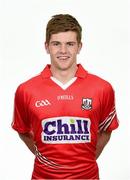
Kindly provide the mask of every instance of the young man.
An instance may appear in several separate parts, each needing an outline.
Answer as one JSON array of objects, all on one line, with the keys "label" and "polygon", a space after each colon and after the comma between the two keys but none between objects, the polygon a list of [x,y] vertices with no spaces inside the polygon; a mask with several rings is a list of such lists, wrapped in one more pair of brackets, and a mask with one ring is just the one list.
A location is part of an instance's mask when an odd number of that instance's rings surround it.
[{"label": "young man", "polygon": [[112,86],[106,81],[96,76],[89,73],[79,64],[77,64],[77,55],[80,51],[82,46],[81,39],[81,27],[76,19],[70,15],[66,14],[60,14],[52,17],[52,19],[48,22],[46,32],[46,38],[45,47],[47,52],[50,56],[51,64],[46,66],[42,72],[37,76],[21,84],[17,89],[15,97],[14,118],[12,126],[18,133],[20,137],[35,156],[34,171],[33,169],[32,179],[99,179],[98,167],[96,161],[110,138],[112,130],[116,129],[118,126],[118,122],[116,114],[114,99],[114,92]]}]

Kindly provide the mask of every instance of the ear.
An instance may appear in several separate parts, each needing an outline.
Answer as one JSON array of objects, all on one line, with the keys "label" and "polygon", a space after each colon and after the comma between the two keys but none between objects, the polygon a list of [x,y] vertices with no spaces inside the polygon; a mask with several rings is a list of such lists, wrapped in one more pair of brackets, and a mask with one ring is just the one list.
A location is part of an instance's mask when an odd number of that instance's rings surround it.
[{"label": "ear", "polygon": [[79,55],[81,48],[82,50],[82,42],[80,42],[78,46],[78,53]]},{"label": "ear", "polygon": [[51,53],[49,51],[49,46],[47,42],[44,43],[47,54]]}]

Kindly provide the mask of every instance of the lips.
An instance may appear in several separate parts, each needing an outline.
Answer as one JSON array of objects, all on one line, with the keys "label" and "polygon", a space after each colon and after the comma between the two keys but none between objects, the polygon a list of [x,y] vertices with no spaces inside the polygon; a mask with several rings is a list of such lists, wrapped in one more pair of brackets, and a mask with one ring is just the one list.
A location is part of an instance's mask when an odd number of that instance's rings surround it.
[{"label": "lips", "polygon": [[68,56],[58,56],[57,58],[61,60],[66,60],[71,57]]}]

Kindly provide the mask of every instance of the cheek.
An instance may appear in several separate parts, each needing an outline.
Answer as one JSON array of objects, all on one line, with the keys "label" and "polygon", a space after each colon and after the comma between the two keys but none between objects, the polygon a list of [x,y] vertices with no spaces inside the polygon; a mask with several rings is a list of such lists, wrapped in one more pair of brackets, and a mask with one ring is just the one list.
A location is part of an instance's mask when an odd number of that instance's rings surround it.
[{"label": "cheek", "polygon": [[58,53],[56,51],[52,51],[49,53],[51,58],[54,59],[56,59]]},{"label": "cheek", "polygon": [[50,54],[54,55],[57,54],[58,50],[59,49],[52,48],[49,50]]},{"label": "cheek", "polygon": [[76,49],[72,51],[71,50],[71,54],[74,56],[75,56],[80,52],[78,51],[80,50]]},{"label": "cheek", "polygon": [[79,54],[81,49],[82,48],[78,48],[77,50],[77,54]]}]

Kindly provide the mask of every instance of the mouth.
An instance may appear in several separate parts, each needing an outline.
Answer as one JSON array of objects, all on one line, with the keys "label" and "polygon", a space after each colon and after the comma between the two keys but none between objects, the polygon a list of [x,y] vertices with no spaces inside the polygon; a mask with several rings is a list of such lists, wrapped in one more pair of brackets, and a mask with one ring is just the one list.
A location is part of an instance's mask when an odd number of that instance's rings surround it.
[{"label": "mouth", "polygon": [[60,60],[66,60],[70,58],[69,56],[58,56],[57,58]]}]

